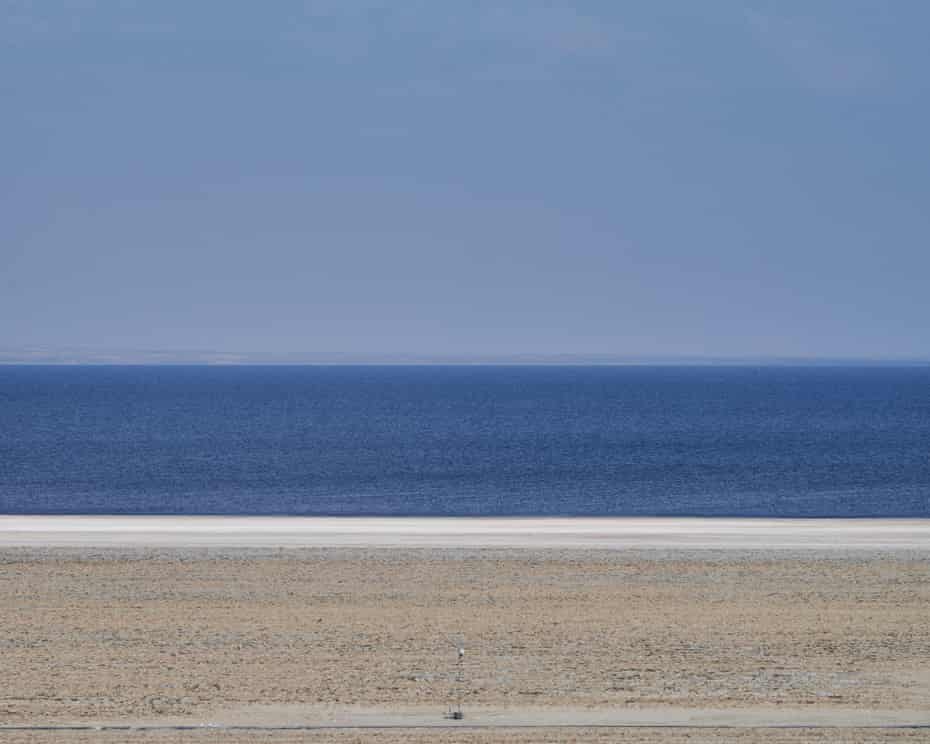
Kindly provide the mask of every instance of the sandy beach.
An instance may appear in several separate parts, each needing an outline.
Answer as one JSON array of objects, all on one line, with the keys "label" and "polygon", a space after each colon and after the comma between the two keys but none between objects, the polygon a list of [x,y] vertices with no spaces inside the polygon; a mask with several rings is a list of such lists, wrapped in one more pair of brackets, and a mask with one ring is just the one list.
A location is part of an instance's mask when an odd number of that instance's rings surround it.
[{"label": "sandy beach", "polygon": [[[796,529],[793,523],[722,521],[708,531],[697,521],[629,520],[540,520],[532,524],[493,519],[495,530],[481,531],[481,520],[448,523],[392,520],[393,530],[376,530],[380,520],[260,520],[216,520],[4,517],[0,522],[0,618],[6,675],[0,691],[0,725],[18,727],[42,725],[197,726],[191,731],[69,732],[67,740],[84,741],[692,741],[928,741],[930,730],[904,727],[930,723],[930,622],[930,551],[923,522],[813,522]],[[482,729],[410,729],[403,726],[451,725],[442,716],[456,695],[456,653],[450,639],[466,645],[460,696],[468,724]],[[61,731],[0,730],[3,741],[63,741]],[[268,730],[216,731],[207,726],[268,726]],[[366,729],[280,729],[332,725],[375,727]],[[563,723],[575,729],[539,728]]]}]

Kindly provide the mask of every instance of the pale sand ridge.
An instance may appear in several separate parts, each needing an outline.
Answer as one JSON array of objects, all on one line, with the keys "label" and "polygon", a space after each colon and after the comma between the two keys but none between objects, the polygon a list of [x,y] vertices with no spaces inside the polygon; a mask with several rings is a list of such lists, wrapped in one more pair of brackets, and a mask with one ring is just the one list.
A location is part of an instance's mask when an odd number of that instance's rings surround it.
[{"label": "pale sand ridge", "polygon": [[348,546],[391,547],[660,548],[722,549],[816,549],[821,550],[868,549],[875,550],[930,549],[930,519],[739,519],[717,518],[440,518],[121,516],[0,516],[0,546],[109,546],[174,547],[218,546],[239,547],[325,547]]}]

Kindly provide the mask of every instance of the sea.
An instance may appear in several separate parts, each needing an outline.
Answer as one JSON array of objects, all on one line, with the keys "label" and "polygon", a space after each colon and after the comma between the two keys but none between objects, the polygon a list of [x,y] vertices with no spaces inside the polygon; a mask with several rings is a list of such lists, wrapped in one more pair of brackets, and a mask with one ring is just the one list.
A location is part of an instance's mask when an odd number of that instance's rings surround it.
[{"label": "sea", "polygon": [[930,366],[429,366],[0,366],[0,512],[8,514],[342,515],[467,516],[542,515],[653,515],[769,517],[930,517]]}]

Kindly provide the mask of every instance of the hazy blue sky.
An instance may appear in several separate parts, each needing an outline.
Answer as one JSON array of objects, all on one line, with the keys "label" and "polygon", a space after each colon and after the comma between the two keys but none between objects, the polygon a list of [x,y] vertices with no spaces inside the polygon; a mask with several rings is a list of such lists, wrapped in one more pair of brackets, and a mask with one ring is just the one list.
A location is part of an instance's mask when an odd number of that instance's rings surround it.
[{"label": "hazy blue sky", "polygon": [[930,355],[930,43],[930,4],[921,0],[754,0],[549,2],[202,1],[0,0],[0,346],[32,345],[194,349],[451,353],[568,353],[851,356]]}]

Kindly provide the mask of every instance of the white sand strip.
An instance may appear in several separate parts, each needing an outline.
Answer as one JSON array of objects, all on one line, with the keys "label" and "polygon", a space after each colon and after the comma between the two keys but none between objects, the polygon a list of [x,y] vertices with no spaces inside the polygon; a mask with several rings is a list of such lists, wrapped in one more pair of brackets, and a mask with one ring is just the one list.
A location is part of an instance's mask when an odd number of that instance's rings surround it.
[{"label": "white sand strip", "polygon": [[0,546],[69,547],[92,546],[134,547],[328,547],[351,546],[363,547],[550,548],[656,548],[705,549],[930,550],[930,520],[864,519],[823,519],[801,520],[705,518],[357,518],[146,516],[0,516]]}]

